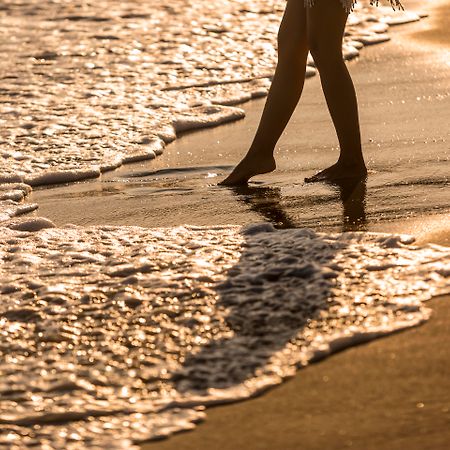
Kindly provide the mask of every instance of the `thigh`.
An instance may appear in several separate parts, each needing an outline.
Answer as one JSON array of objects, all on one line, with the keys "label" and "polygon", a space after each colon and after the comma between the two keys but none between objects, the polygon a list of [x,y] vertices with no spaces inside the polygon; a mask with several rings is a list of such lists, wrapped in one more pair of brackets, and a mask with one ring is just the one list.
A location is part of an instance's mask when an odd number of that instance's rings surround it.
[{"label": "thigh", "polygon": [[312,52],[317,51],[323,53],[341,53],[343,37],[348,14],[343,7],[340,0],[314,0],[314,6],[307,8],[307,34],[308,44]]},{"label": "thigh", "polygon": [[280,26],[278,33],[278,49],[279,51],[294,49],[298,50],[299,46],[307,48],[306,9],[304,5],[304,0],[287,0],[287,4]]}]

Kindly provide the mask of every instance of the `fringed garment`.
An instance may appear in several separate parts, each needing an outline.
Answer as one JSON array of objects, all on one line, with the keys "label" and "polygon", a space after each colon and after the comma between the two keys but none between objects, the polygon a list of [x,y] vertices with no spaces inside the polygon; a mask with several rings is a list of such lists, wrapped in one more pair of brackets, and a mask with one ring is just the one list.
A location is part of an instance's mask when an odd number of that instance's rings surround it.
[{"label": "fringed garment", "polygon": [[[354,7],[357,2],[357,0],[340,0],[345,10],[348,12],[352,11]],[[401,4],[400,0],[386,0],[386,2],[390,3],[394,10],[395,9],[399,9],[403,10],[404,9],[402,4]],[[304,0],[305,2],[305,7],[309,7],[313,6],[314,2],[314,0]],[[373,5],[378,6],[379,2],[379,0],[370,0],[370,4]]]}]

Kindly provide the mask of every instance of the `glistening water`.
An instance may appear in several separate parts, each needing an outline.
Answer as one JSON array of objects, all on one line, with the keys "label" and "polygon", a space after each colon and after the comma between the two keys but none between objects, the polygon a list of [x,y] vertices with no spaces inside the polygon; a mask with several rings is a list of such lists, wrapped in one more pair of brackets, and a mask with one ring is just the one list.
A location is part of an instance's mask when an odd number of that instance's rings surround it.
[{"label": "glistening water", "polygon": [[203,417],[202,406],[245,398],[276,384],[302,366],[329,353],[424,321],[430,312],[421,302],[449,290],[449,248],[430,245],[414,247],[408,237],[364,233],[322,234],[306,229],[276,231],[269,223],[247,227],[211,227],[143,228],[133,227],[49,228],[34,233],[1,228],[2,296],[9,300],[0,304],[2,361],[0,365],[2,406],[0,416],[1,444],[13,449],[39,445],[49,448],[129,448],[136,443],[188,428]]},{"label": "glistening water", "polygon": [[[305,99],[308,122],[293,119],[295,141],[284,140],[278,150],[279,171],[256,181],[245,189],[219,189],[215,183],[241,157],[258,118],[249,105],[246,124],[227,125],[205,134],[187,135],[166,146],[176,133],[243,117],[244,110],[230,105],[265,94],[275,59],[274,41],[281,10],[278,2],[232,0],[151,2],[44,2],[31,1],[5,1],[0,8],[0,31],[9,37],[2,42],[2,153],[0,197],[0,274],[2,281],[0,292],[0,446],[11,448],[132,448],[134,444],[189,428],[204,417],[204,406],[246,398],[278,383],[299,368],[334,351],[426,320],[431,312],[421,303],[434,295],[448,292],[448,248],[414,243],[413,238],[396,234],[336,233],[332,231],[373,229],[383,222],[448,213],[445,135],[438,120],[425,124],[412,120],[418,107],[437,116],[445,109],[445,76],[435,58],[420,52],[398,64],[410,49],[386,47],[382,61],[393,61],[386,76],[371,58],[359,63],[359,71],[369,83],[377,76],[376,90],[362,85],[361,109],[376,116],[366,116],[364,146],[370,167],[369,182],[342,186],[304,185],[301,178],[329,163],[338,154],[330,140],[329,119],[317,114],[317,76],[310,79]],[[361,9],[352,17],[343,49],[347,58],[356,57],[360,46],[388,39],[386,23],[395,20],[387,9]],[[30,185],[73,181],[95,176],[126,161],[155,158],[164,149],[164,154],[149,162],[124,167],[95,181],[32,191]],[[390,108],[405,103],[404,116],[395,114],[397,129],[392,136]],[[265,223],[243,228],[223,224],[246,224],[264,219]],[[14,218],[39,207],[34,217]],[[418,15],[402,14],[400,20],[418,20]],[[308,75],[315,73],[310,60]],[[21,203],[28,194],[32,203]]]}]

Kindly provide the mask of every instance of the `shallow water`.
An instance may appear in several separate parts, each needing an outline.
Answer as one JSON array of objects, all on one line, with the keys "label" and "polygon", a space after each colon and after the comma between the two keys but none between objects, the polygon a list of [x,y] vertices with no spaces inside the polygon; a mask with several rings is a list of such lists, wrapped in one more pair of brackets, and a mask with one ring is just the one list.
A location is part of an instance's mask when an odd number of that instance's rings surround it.
[{"label": "shallow water", "polygon": [[37,445],[53,448],[127,448],[136,443],[188,428],[203,417],[202,406],[246,398],[291,376],[297,368],[337,350],[422,322],[430,313],[421,302],[435,295],[449,292],[449,248],[430,245],[413,247],[411,237],[362,233],[319,234],[307,229],[277,231],[267,223],[248,227],[241,232],[238,227],[187,227],[151,229],[132,227],[55,228],[32,233],[1,228],[2,292],[10,300],[0,304],[0,343],[4,353],[0,364],[2,407],[0,414],[1,444],[15,448]]},{"label": "shallow water", "polygon": [[[430,312],[421,302],[448,289],[448,248],[431,245],[413,246],[411,237],[364,233],[331,234],[332,230],[372,230],[384,221],[449,212],[446,136],[439,124],[408,122],[420,100],[407,98],[409,91],[391,82],[392,72],[383,82],[397,91],[370,94],[372,108],[381,105],[389,115],[389,102],[408,101],[408,109],[395,136],[383,130],[384,120],[371,121],[364,148],[372,166],[368,183],[345,186],[303,185],[301,178],[320,168],[335,154],[328,121],[317,113],[317,80],[312,79],[313,93],[304,97],[312,120],[299,143],[285,138],[280,145],[279,171],[238,190],[217,188],[216,181],[234,165],[255,127],[261,104],[255,102],[247,106],[247,128],[232,123],[205,133],[188,134],[166,147],[164,154],[148,163],[137,163],[102,175],[100,180],[31,191],[26,183],[7,183],[0,186],[1,238],[0,373],[0,444],[16,449],[37,445],[48,448],[131,448],[133,444],[191,427],[204,417],[203,406],[245,398],[279,382],[306,364],[329,353],[426,320]],[[95,79],[95,62],[115,60],[128,77],[108,80],[121,88],[107,95],[120,110],[125,107],[127,121],[117,117],[117,109],[98,103],[106,94],[96,89],[80,100],[76,89],[65,86],[64,108],[71,106],[76,122],[61,124],[54,92],[23,92],[42,116],[43,125],[32,126],[36,116],[17,121],[22,112],[21,86],[2,92],[5,108],[2,175],[6,181],[26,181],[32,184],[64,182],[91,175],[129,160],[154,157],[174,135],[170,127],[153,134],[163,122],[148,122],[148,110],[130,108],[130,97],[138,107],[153,92],[146,73],[149,51],[129,52],[140,48],[132,37],[159,34],[159,27],[144,30],[146,21],[160,20],[158,14],[175,15],[169,7],[159,7],[153,17],[142,11],[145,2],[52,2],[56,16],[49,19],[48,9],[33,2],[5,2],[1,26],[21,31],[16,38],[26,70],[22,81],[45,78],[45,70],[73,71],[72,63],[81,64],[77,82]],[[421,82],[420,105],[439,115],[448,96],[442,72],[429,87],[429,73],[437,62],[425,59],[415,79]],[[176,120],[178,131],[243,116],[243,110],[221,105],[193,111]],[[187,95],[160,94],[168,102],[221,94],[220,104],[250,98],[243,83],[191,88]],[[68,42],[81,35],[83,48],[76,54],[51,53],[52,36],[47,34],[63,21]],[[46,53],[35,56],[36,45],[21,25],[24,11],[44,27],[33,27],[34,37],[45,37]],[[248,12],[249,27],[279,19],[279,10]],[[192,72],[174,59],[171,69],[161,75],[176,83]],[[177,39],[172,50],[187,49],[184,39],[188,28],[174,22]],[[202,25],[211,46],[229,32]],[[267,223],[242,230],[223,223],[244,224],[263,220],[278,227],[298,229],[276,231]],[[268,83],[258,78],[249,84],[261,96]],[[205,5],[178,0],[190,12]],[[243,58],[233,70],[233,76],[247,70]],[[366,78],[384,76],[368,65]],[[100,59],[89,53],[93,42],[101,51]],[[380,27],[365,36],[385,38]],[[203,18],[216,24],[215,9]],[[379,9],[378,26],[389,12]],[[17,217],[38,207],[33,217]],[[142,80],[130,75],[130,62]],[[273,41],[276,27],[265,30]],[[197,81],[208,78],[200,67]],[[188,222],[209,227],[177,226]],[[262,0],[246,4],[258,8]],[[17,22],[4,21],[11,13]],[[398,61],[390,52],[382,56]],[[237,2],[218,2],[232,7]],[[247,41],[234,36],[245,47]],[[69,221],[82,227],[66,226]]]},{"label": "shallow water", "polygon": [[[351,181],[333,184],[311,185],[298,180],[308,173],[300,170],[286,171],[276,174],[261,182],[253,182],[248,186],[225,190],[215,184],[233,166],[203,166],[133,172],[128,175],[105,181],[102,195],[107,195],[109,188],[113,199],[119,193],[123,194],[121,201],[129,205],[131,219],[143,226],[173,226],[178,224],[181,216],[190,217],[191,223],[202,225],[228,222],[245,224],[249,218],[266,220],[281,228],[311,227],[322,230],[366,230],[378,221],[417,217],[424,215],[448,212],[450,208],[448,189],[447,167],[424,158],[414,167],[409,167],[407,173],[370,173],[368,181]],[[419,177],[412,176],[411,172],[422,172]],[[142,214],[144,209],[153,214]],[[162,214],[163,207],[167,213]]]}]

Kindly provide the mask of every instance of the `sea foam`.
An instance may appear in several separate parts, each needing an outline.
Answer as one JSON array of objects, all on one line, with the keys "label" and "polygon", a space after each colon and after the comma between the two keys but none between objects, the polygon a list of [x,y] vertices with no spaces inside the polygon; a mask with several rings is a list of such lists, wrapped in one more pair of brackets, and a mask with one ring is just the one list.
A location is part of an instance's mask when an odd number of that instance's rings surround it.
[{"label": "sea foam", "polygon": [[[285,2],[213,0],[206,3],[173,0],[170,7],[149,2],[49,2],[5,0],[0,11],[0,32],[15,38],[0,41],[3,57],[1,101],[0,228],[1,277],[0,332],[0,446],[17,449],[35,445],[48,448],[129,448],[136,443],[188,429],[204,417],[203,406],[249,397],[293,374],[297,368],[342,347],[422,322],[430,313],[420,302],[448,290],[448,249],[437,246],[413,247],[406,237],[369,234],[324,235],[308,230],[275,231],[268,223],[241,229],[234,227],[150,229],[128,227],[58,228],[45,218],[19,219],[38,205],[21,203],[34,185],[71,182],[97,176],[126,162],[155,158],[181,132],[241,118],[245,113],[234,105],[267,94],[276,59],[276,33]],[[385,9],[368,9],[362,3],[350,17],[343,49],[346,59],[357,57],[362,46],[387,39],[387,24],[400,20]],[[307,76],[315,75],[314,62],[309,57]],[[401,16],[405,20],[417,20],[419,16]]]},{"label": "sea foam", "polygon": [[131,448],[134,443],[165,436],[179,430],[191,428],[204,417],[204,406],[247,398],[293,375],[297,369],[340,349],[425,321],[431,313],[422,303],[433,295],[449,293],[450,249],[434,245],[414,246],[412,237],[365,233],[322,234],[309,229],[275,230],[270,224],[258,224],[241,229],[234,226],[142,229],[135,227],[46,228],[36,232],[0,228],[1,285],[0,332],[0,445],[18,448],[37,445],[49,448]]},{"label": "sea foam", "polygon": [[[54,2],[4,0],[0,13],[0,33],[11,37],[0,42],[2,58],[0,99],[2,123],[0,130],[1,155],[0,180],[27,183],[31,185],[71,182],[96,176],[123,163],[154,158],[179,133],[195,128],[207,127],[242,118],[245,111],[232,105],[266,95],[276,62],[277,31],[285,5],[284,0],[211,0],[205,3],[186,0],[171,0],[170,6],[153,1],[125,2],[117,0]],[[344,41],[344,58],[355,58],[363,46],[387,40],[388,25],[420,19],[417,14],[372,7],[361,1],[349,18]],[[306,77],[316,74],[313,60],[309,57]]]}]

